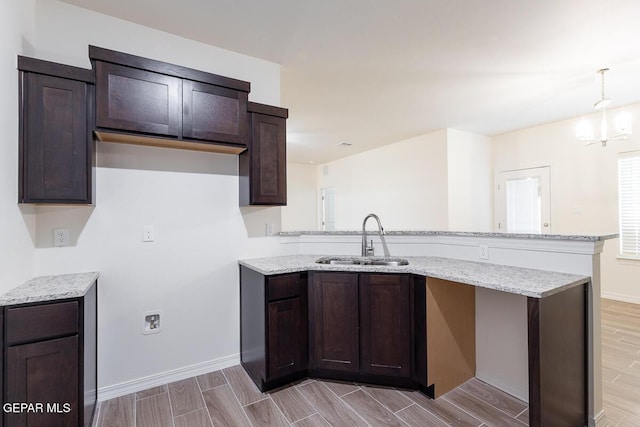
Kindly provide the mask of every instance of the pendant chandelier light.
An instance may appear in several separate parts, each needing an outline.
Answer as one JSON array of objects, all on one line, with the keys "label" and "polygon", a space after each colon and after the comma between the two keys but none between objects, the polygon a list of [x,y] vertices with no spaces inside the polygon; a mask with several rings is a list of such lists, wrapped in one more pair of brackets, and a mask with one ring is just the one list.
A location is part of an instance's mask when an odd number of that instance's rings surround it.
[{"label": "pendant chandelier light", "polygon": [[627,113],[621,113],[617,116],[615,126],[616,135],[609,136],[608,128],[607,113],[606,109],[612,100],[605,97],[605,73],[610,69],[604,68],[597,71],[601,76],[601,99],[594,104],[594,108],[598,111],[601,111],[600,134],[597,138],[594,135],[594,130],[589,121],[583,119],[577,124],[576,133],[577,138],[584,143],[585,146],[600,142],[604,148],[608,141],[623,139],[628,139],[628,136],[631,135],[631,116]]}]

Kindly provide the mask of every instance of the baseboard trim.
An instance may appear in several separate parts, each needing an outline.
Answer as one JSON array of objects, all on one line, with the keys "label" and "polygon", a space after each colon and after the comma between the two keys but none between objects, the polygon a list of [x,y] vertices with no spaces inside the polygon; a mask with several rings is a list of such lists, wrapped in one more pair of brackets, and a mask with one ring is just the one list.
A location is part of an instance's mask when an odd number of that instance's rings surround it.
[{"label": "baseboard trim", "polygon": [[605,413],[604,410],[601,410],[598,415],[594,418],[590,418],[589,421],[589,427],[605,427],[609,425],[609,423]]},{"label": "baseboard trim", "polygon": [[98,402],[104,401],[157,386],[226,368],[240,363],[240,354],[235,354],[216,359],[172,370],[159,373],[133,380],[113,385],[102,387],[98,389]]},{"label": "baseboard trim", "polygon": [[611,299],[614,300],[631,303],[636,304],[640,304],[640,297],[610,292],[601,291],[601,298]]}]

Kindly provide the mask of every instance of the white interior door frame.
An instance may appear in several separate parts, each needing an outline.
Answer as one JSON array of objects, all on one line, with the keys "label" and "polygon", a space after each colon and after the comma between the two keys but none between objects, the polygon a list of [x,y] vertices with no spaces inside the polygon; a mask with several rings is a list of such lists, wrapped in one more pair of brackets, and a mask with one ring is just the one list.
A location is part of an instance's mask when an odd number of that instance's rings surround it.
[{"label": "white interior door frame", "polygon": [[550,179],[550,166],[536,167],[512,170],[500,171],[495,172],[495,188],[494,208],[495,206],[494,230],[500,232],[508,232],[509,228],[507,213],[507,186],[510,181],[515,182],[528,179],[535,180],[539,183],[540,209],[540,229],[542,234],[550,234],[552,230],[550,202],[551,198]]},{"label": "white interior door frame", "polygon": [[329,187],[322,187],[319,192],[320,222],[320,230],[325,231],[335,231],[335,199],[336,191],[334,186]]}]

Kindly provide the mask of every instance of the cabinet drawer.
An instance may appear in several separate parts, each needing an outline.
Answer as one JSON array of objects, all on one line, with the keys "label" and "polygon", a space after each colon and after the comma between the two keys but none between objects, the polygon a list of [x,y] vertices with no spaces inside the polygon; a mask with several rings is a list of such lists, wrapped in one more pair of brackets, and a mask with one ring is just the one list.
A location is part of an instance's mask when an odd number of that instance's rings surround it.
[{"label": "cabinet drawer", "polygon": [[300,273],[294,273],[285,275],[273,277],[269,277],[267,280],[267,301],[269,301],[301,295],[304,282]]},{"label": "cabinet drawer", "polygon": [[70,302],[45,304],[34,306],[8,308],[5,314],[6,340],[8,345],[20,342],[25,342],[38,340],[68,334],[77,333],[79,320],[78,313],[79,310],[77,301]]}]

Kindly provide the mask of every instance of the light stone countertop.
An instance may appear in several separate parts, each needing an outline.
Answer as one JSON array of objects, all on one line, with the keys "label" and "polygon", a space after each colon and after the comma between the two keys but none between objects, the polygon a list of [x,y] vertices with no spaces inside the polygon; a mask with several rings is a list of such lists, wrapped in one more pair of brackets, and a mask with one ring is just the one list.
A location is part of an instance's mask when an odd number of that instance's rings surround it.
[{"label": "light stone countertop", "polygon": [[264,275],[271,275],[304,271],[378,272],[387,273],[405,273],[437,278],[536,298],[541,298],[549,296],[569,288],[591,282],[589,276],[571,274],[541,270],[437,257],[401,257],[409,261],[409,265],[405,266],[343,265],[316,264],[316,260],[325,256],[319,255],[292,255],[274,257],[240,260],[239,264],[247,267]]},{"label": "light stone countertop", "polygon": [[67,274],[37,277],[30,280],[8,292],[0,296],[0,306],[49,301],[70,298],[76,298],[84,296],[91,286],[98,278],[99,274],[96,272]]},{"label": "light stone countertop", "polygon": [[[493,232],[468,232],[446,231],[391,231],[385,230],[385,236],[446,236],[469,237],[481,237],[496,238],[519,239],[556,240],[583,241],[602,241],[618,237],[617,233],[586,234],[580,235],[542,234],[505,233]],[[306,235],[340,236],[349,235],[362,235],[362,231],[353,231],[349,230],[341,231],[322,231],[309,230],[305,231],[290,231],[278,233],[282,237],[292,237]],[[370,235],[374,236],[378,235],[377,231],[369,231]]]}]

